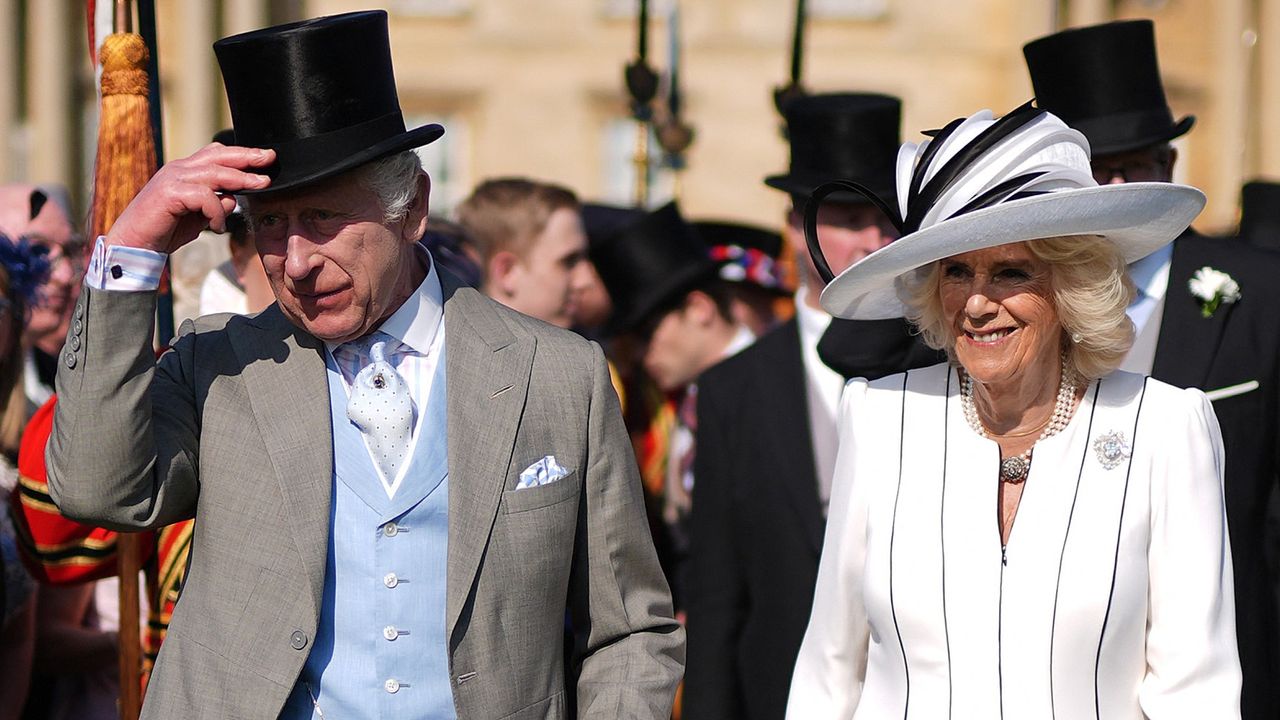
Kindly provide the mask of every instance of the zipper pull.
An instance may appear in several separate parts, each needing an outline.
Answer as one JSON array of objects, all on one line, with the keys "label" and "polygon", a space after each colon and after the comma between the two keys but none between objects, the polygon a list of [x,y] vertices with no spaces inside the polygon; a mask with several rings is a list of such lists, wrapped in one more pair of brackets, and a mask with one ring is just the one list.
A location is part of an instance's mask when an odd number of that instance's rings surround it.
[{"label": "zipper pull", "polygon": [[1007,545],[1002,545],[1002,566],[1007,566]]}]

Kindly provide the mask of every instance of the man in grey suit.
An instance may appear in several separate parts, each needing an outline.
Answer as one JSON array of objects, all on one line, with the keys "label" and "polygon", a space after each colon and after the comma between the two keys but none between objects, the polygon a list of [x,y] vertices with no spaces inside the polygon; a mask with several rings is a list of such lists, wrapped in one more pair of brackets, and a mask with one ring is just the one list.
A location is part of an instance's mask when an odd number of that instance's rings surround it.
[{"label": "man in grey suit", "polygon": [[[124,530],[139,530],[196,517],[189,574],[146,694],[146,718],[562,718],[576,705],[579,718],[667,718],[683,666],[683,642],[647,529],[635,463],[599,347],[493,303],[438,269],[417,242],[425,230],[429,184],[411,149],[441,136],[439,125],[405,131],[392,79],[385,12],[328,17],[227,38],[216,44],[239,146],[211,145],[160,170],[96,247],[57,376],[59,402],[48,452],[50,493],[67,516]],[[169,351],[155,362],[150,348],[159,266],[206,225],[219,229],[236,200],[242,196],[277,303],[256,316],[204,318],[185,325]],[[563,644],[566,617],[574,639],[568,658]]]}]

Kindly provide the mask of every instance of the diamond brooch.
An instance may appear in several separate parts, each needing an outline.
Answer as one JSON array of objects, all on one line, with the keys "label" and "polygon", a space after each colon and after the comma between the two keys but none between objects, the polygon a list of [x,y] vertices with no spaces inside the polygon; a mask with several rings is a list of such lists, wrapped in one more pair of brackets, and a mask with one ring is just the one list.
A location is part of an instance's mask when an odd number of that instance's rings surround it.
[{"label": "diamond brooch", "polygon": [[1114,469],[1131,456],[1131,447],[1123,432],[1113,431],[1097,437],[1092,445],[1102,466],[1108,470]]}]

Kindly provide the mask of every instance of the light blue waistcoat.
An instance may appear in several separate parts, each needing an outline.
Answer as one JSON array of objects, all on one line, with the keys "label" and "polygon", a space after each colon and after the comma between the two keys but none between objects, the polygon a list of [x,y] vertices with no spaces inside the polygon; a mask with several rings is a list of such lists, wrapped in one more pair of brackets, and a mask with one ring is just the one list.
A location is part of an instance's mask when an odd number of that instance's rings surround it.
[{"label": "light blue waistcoat", "polygon": [[[333,435],[333,478],[329,541],[322,606],[313,646],[281,718],[340,720],[355,718],[456,719],[451,690],[445,622],[448,521],[448,489],[445,360],[439,361],[410,464],[393,500],[388,498],[359,431],[346,416],[347,393],[331,357],[327,360]],[[312,694],[323,714],[315,713]]]}]

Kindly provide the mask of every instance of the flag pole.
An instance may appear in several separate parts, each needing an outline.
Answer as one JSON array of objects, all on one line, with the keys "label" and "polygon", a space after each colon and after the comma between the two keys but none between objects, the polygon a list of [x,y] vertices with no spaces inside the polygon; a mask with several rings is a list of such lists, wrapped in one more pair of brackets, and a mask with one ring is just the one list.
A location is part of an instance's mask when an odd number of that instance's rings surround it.
[{"label": "flag pole", "polygon": [[802,81],[803,71],[804,47],[807,19],[806,0],[796,0],[795,13],[790,58],[789,80],[786,85],[776,88],[774,92],[775,105],[779,113],[785,117],[787,105],[792,101],[806,94]]},{"label": "flag pole", "polygon": [[[130,0],[113,0],[113,33],[103,40],[97,56],[101,69],[101,105],[90,224],[94,236],[104,236],[128,204],[154,173],[157,166],[156,137],[150,108],[151,82],[148,70],[152,56],[145,41],[133,31],[133,7]],[[137,720],[141,707],[141,652],[140,601],[138,585],[141,555],[137,534],[120,533],[117,550],[120,601],[119,632],[120,717],[124,720]]]},{"label": "flag pole", "polygon": [[625,67],[624,76],[626,87],[631,99],[631,114],[636,123],[636,144],[633,159],[635,167],[634,204],[641,209],[648,204],[650,177],[649,138],[653,118],[652,103],[658,91],[658,76],[648,63],[648,0],[638,0],[639,4],[637,16],[637,59]]}]

